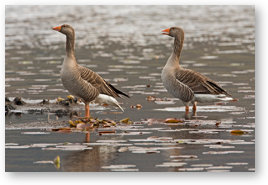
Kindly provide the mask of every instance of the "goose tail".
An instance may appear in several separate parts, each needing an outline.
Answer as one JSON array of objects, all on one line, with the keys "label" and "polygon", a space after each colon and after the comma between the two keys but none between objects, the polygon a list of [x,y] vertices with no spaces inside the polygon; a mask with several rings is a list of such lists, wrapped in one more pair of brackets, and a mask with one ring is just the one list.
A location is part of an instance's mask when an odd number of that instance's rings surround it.
[{"label": "goose tail", "polygon": [[95,100],[96,103],[102,104],[106,104],[118,107],[123,113],[124,111],[124,109],[119,105],[118,101],[114,98],[105,94],[99,94]]},{"label": "goose tail", "polygon": [[239,100],[230,96],[228,96],[225,94],[217,94],[219,95],[211,94],[195,94],[195,101],[202,103],[209,102],[227,101],[232,102],[238,101]]},{"label": "goose tail", "polygon": [[218,99],[221,101],[224,101],[235,102],[239,100],[230,96],[222,95],[218,95]]}]

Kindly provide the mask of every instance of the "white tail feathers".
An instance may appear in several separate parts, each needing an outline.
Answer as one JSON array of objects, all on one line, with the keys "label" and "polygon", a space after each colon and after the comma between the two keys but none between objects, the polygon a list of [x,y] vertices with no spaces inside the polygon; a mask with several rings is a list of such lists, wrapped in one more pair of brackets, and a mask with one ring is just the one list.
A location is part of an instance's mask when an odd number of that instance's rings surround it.
[{"label": "white tail feathers", "polygon": [[195,101],[203,103],[208,102],[226,101],[236,101],[238,100],[231,97],[227,96],[224,94],[215,95],[211,94],[195,94]]},{"label": "white tail feathers", "polygon": [[124,112],[123,108],[120,106],[116,99],[110,96],[103,94],[99,94],[97,98],[95,100],[96,103],[102,104],[106,104],[116,106],[120,108],[122,112]]},{"label": "white tail feathers", "polygon": [[219,100],[224,101],[233,101],[235,99],[231,97],[226,96],[224,97],[219,97]]}]

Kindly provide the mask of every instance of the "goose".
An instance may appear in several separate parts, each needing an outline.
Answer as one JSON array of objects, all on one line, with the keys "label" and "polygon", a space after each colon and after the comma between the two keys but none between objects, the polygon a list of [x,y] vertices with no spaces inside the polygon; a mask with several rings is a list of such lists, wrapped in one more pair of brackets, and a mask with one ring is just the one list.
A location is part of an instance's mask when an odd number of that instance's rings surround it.
[{"label": "goose", "polygon": [[66,24],[62,24],[64,25],[53,27],[52,29],[66,35],[66,55],[63,62],[60,74],[62,83],[65,88],[73,95],[81,98],[85,105],[85,117],[90,119],[90,114],[89,103],[93,101],[97,103],[111,105],[119,107],[123,111],[124,111],[115,98],[121,95],[128,97],[128,95],[117,89],[112,85],[95,72],[88,68],[82,66],[78,64],[76,60],[74,46],[75,48],[75,32],[71,25]]},{"label": "goose", "polygon": [[162,30],[162,35],[167,35],[174,38],[174,47],[172,53],[168,59],[162,71],[161,76],[162,81],[164,86],[170,94],[177,98],[181,100],[185,106],[185,114],[189,114],[189,105],[192,104],[193,106],[192,110],[195,115],[197,108],[197,102],[203,103],[207,102],[228,101],[236,101],[228,92],[221,87],[214,81],[207,77],[199,73],[189,69],[186,69],[180,66],[180,58],[184,40],[184,32],[182,28],[176,27],[171,27],[166,29]]}]

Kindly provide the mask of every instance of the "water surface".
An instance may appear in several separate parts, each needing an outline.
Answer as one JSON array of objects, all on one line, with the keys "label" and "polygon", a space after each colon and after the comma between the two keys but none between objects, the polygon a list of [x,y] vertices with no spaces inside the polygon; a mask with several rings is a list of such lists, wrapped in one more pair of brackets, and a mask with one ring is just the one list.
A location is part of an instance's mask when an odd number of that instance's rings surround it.
[{"label": "water surface", "polygon": [[[255,165],[255,26],[254,7],[250,6],[62,6],[6,6],[5,44],[6,52],[5,97],[21,97],[30,102],[37,102],[46,99],[54,100],[58,97],[65,97],[69,94],[62,86],[59,73],[65,52],[65,36],[50,29],[64,23],[70,24],[76,29],[76,55],[78,63],[97,72],[108,81],[132,97],[128,99],[119,99],[126,112],[117,114],[117,110],[112,107],[91,106],[92,115],[101,119],[112,119],[116,121],[128,117],[135,123],[131,125],[123,124],[113,128],[117,131],[113,134],[99,135],[97,130],[90,134],[90,143],[86,142],[84,132],[64,133],[50,132],[49,128],[68,124],[68,114],[61,117],[48,111],[6,115],[6,171],[198,171],[255,171]],[[185,40],[181,61],[181,65],[206,75],[216,81],[239,101],[221,105],[209,104],[200,104],[197,109],[199,117],[191,117],[182,123],[172,124],[163,123],[166,118],[176,118],[185,120],[183,104],[169,95],[164,88],[160,78],[161,71],[172,50],[173,39],[160,34],[162,30],[172,26],[181,26],[185,32]],[[39,162],[53,160],[58,154],[61,159],[61,165],[58,170],[53,164]],[[242,135],[232,135],[231,130],[242,130],[246,133]],[[83,115],[83,104],[75,109]],[[157,101],[148,101],[149,96],[155,97]],[[132,108],[141,103],[142,109]]]}]

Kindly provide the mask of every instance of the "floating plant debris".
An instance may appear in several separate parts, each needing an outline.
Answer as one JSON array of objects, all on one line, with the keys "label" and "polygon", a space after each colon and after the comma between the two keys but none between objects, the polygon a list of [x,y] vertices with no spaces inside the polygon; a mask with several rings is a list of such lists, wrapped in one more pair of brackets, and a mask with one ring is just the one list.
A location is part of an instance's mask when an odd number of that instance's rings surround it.
[{"label": "floating plant debris", "polygon": [[96,118],[97,119],[90,117],[92,118],[81,118],[75,121],[71,120],[68,121],[69,125],[69,127],[52,128],[51,131],[69,133],[69,132],[88,131],[92,130],[95,128],[101,129],[108,128],[115,128],[111,130],[112,129],[106,130],[108,129],[102,130],[98,130],[99,135],[103,134],[116,133],[115,129],[117,124],[123,123],[126,124],[133,124],[133,123],[129,118],[125,118],[119,121],[120,122],[116,122],[113,120],[103,119],[103,120]]},{"label": "floating plant debris", "polygon": [[221,124],[220,120],[219,122],[218,120],[215,125],[218,126]]},{"label": "floating plant debris", "polygon": [[58,156],[57,155],[53,161],[49,160],[45,161],[35,161],[34,164],[54,164],[54,165],[58,170],[60,167],[60,157]]},{"label": "floating plant debris", "polygon": [[125,118],[119,121],[122,123],[131,124],[133,123],[129,118]]},{"label": "floating plant debris", "polygon": [[233,135],[242,135],[246,133],[247,133],[247,132],[240,130],[233,130],[229,132]]},{"label": "floating plant debris", "polygon": [[117,132],[114,130],[108,130],[104,131],[98,131],[99,134],[111,134]]},{"label": "floating plant debris", "polygon": [[136,108],[138,110],[142,108],[142,105],[141,104],[137,104],[135,105],[131,105],[130,108]]},{"label": "floating plant debris", "polygon": [[136,106],[136,110],[137,108],[138,110],[142,108],[142,105],[141,104],[137,104]]},{"label": "floating plant debris", "polygon": [[71,95],[68,95],[66,99],[64,99],[60,97],[57,98],[56,103],[66,106],[70,106],[70,104],[75,103],[79,102],[77,101],[79,100],[75,97]]},{"label": "floating plant debris", "polygon": [[60,156],[56,156],[56,157],[53,162],[56,168],[59,169],[60,167]]},{"label": "floating plant debris", "polygon": [[183,123],[184,121],[179,119],[173,118],[168,118],[163,122],[168,123]]}]

